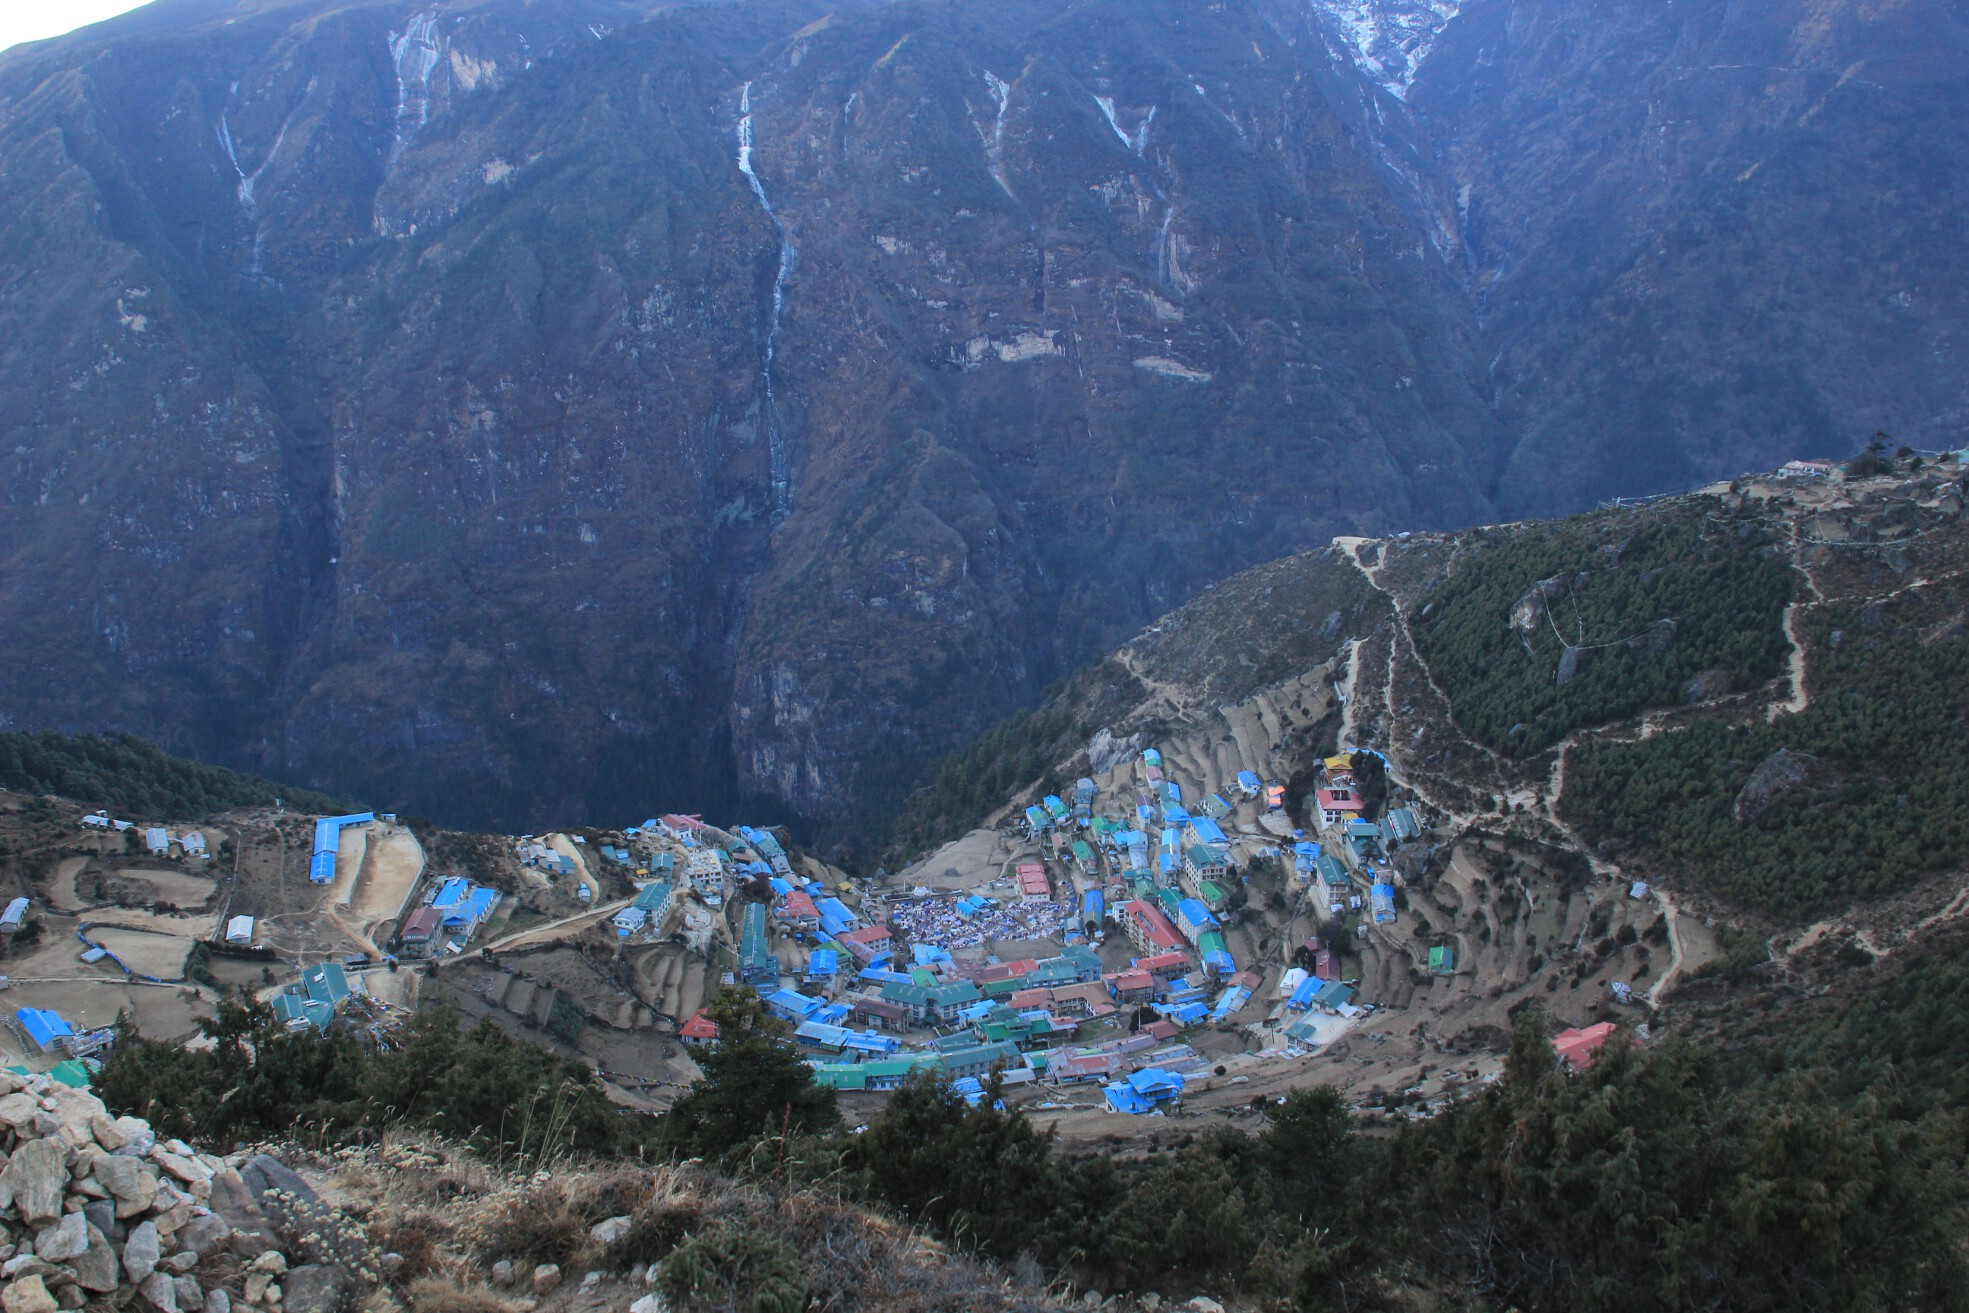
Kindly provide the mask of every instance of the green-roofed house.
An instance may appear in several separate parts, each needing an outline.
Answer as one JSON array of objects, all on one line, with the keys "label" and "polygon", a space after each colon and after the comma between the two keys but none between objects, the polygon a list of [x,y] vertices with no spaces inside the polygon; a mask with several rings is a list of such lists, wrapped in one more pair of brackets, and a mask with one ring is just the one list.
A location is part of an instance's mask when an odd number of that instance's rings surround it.
[{"label": "green-roofed house", "polygon": [[290,1031],[302,1030],[311,1026],[325,1032],[334,1019],[334,1007],[294,992],[282,992],[271,1000],[271,1009]]},{"label": "green-roofed house", "polygon": [[1398,808],[1388,812],[1382,825],[1388,840],[1405,842],[1419,836],[1422,829],[1420,820],[1410,808]]},{"label": "green-roofed house", "polygon": [[93,1072],[82,1062],[75,1059],[68,1059],[56,1064],[47,1074],[56,1083],[79,1089],[90,1089]]},{"label": "green-roofed house", "polygon": [[874,1064],[827,1063],[812,1066],[812,1080],[816,1085],[838,1091],[861,1091],[867,1089],[868,1072],[867,1067]]},{"label": "green-roofed house", "polygon": [[942,1057],[942,1070],[952,1079],[984,1076],[996,1066],[1008,1071],[1025,1067],[1023,1055],[1015,1043],[998,1041],[944,1053]]},{"label": "green-roofed house", "polygon": [[776,984],[780,975],[779,962],[771,951],[767,931],[767,909],[763,903],[748,903],[744,911],[739,956],[739,976],[747,984]]},{"label": "green-roofed house", "polygon": [[1184,851],[1184,869],[1197,881],[1227,877],[1231,868],[1230,858],[1222,849],[1206,845],[1194,845]]},{"label": "green-roofed house", "polygon": [[1354,887],[1346,869],[1338,859],[1328,854],[1322,854],[1315,863],[1320,883],[1325,890],[1329,906],[1338,906],[1344,903]]},{"label": "green-roofed house", "polygon": [[1030,1045],[1047,1043],[1056,1036],[1050,1019],[1044,1015],[1025,1016],[1002,1004],[981,1020],[973,1022],[971,1033],[977,1043],[1011,1043],[1023,1048]]},{"label": "green-roofed house", "polygon": [[1206,880],[1198,882],[1197,895],[1211,911],[1215,912],[1222,909],[1229,896],[1223,886],[1214,881]]},{"label": "green-roofed house", "polygon": [[303,969],[300,987],[309,999],[336,1008],[353,993],[341,964],[330,962]]},{"label": "green-roofed house", "polygon": [[890,1090],[900,1087],[912,1072],[923,1068],[936,1069],[942,1067],[942,1055],[924,1053],[896,1059],[887,1059],[861,1064],[866,1076],[866,1090]]},{"label": "green-roofed house", "polygon": [[1434,975],[1453,975],[1455,970],[1455,958],[1454,949],[1449,946],[1439,946],[1430,948],[1428,956],[1428,968]]},{"label": "green-roofed house", "polygon": [[958,1013],[967,1007],[980,1001],[983,997],[975,983],[967,980],[928,985],[911,982],[888,982],[880,992],[883,1000],[905,1009],[914,1024],[945,1023],[956,1019]]},{"label": "green-roofed house", "polygon": [[811,1069],[814,1083],[836,1090],[873,1091],[892,1090],[899,1087],[914,1070],[926,1067],[935,1068],[942,1065],[941,1054],[914,1054],[910,1056],[859,1063],[829,1063],[813,1065]]}]

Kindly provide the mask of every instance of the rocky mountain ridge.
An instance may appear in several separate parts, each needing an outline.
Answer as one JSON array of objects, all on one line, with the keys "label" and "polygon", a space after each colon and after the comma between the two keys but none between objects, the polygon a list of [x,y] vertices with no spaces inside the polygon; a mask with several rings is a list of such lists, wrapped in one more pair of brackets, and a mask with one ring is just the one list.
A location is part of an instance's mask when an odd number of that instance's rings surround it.
[{"label": "rocky mountain ridge", "polygon": [[[1882,427],[1929,430],[1961,405],[1946,329],[1960,297],[1946,260],[1959,23],[1945,15],[1802,1],[1757,19],[1719,2],[1658,13],[1560,3],[1115,4],[670,6],[595,0],[569,6],[168,2],[0,60],[0,247],[19,274],[0,290],[0,423],[13,439],[0,563],[13,648],[0,675],[8,724],[139,730],[177,750],[481,825],[625,813],[655,795],[706,808],[764,803],[838,841],[877,827],[927,762],[1217,578],[1341,534],[1460,524],[1689,482]],[[1682,97],[1674,140],[1637,127],[1668,88]],[[1782,350],[1748,333],[1783,289]],[[1844,211],[1802,205],[1831,169]],[[1798,249],[1821,261],[1806,288],[1783,272]],[[1715,306],[1717,259],[1749,270]],[[1894,210],[1861,213],[1895,170]],[[1558,116],[1540,96],[1592,92]],[[1919,86],[1937,115],[1901,108]]]}]

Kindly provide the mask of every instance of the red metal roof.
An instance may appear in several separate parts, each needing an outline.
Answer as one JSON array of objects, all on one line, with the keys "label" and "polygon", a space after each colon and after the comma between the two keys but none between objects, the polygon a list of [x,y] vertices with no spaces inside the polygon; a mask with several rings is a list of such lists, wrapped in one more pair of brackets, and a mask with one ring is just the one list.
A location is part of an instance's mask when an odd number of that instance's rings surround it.
[{"label": "red metal roof", "polygon": [[1169,952],[1138,959],[1134,963],[1134,967],[1154,974],[1179,974],[1190,966],[1189,954],[1182,952]]},{"label": "red metal roof", "polygon": [[1142,900],[1135,900],[1126,905],[1125,913],[1139,924],[1150,941],[1165,950],[1176,950],[1186,942],[1159,909]]},{"label": "red metal roof", "polygon": [[699,1011],[684,1023],[679,1032],[682,1037],[693,1039],[714,1039],[718,1037],[719,1031],[717,1024],[704,1011]]},{"label": "red metal roof", "polygon": [[1553,1046],[1558,1056],[1576,1070],[1585,1070],[1593,1064],[1599,1051],[1617,1029],[1614,1023],[1602,1022],[1583,1029],[1568,1029],[1553,1039]]},{"label": "red metal roof", "polygon": [[810,895],[804,892],[795,890],[786,896],[776,914],[784,917],[810,919],[818,919],[819,915],[818,909]]}]

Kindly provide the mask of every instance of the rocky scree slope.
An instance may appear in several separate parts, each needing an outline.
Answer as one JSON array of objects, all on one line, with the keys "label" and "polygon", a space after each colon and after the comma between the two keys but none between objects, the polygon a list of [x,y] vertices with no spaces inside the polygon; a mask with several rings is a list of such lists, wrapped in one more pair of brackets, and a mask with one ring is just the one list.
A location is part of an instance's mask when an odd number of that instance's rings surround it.
[{"label": "rocky scree slope", "polygon": [[825,6],[800,0],[680,7],[622,1],[316,4],[168,4],[0,59],[0,255],[0,421],[13,441],[0,524],[3,713],[13,725],[136,729],[182,751],[484,826],[746,803],[812,819],[892,806],[927,761],[1219,577],[1344,533],[1459,524],[1685,482],[1879,427],[1927,433],[1961,412],[1962,375],[1946,330],[1964,308],[1949,236],[1962,169],[1962,21],[1938,4],[1628,5],[1265,0]]}]

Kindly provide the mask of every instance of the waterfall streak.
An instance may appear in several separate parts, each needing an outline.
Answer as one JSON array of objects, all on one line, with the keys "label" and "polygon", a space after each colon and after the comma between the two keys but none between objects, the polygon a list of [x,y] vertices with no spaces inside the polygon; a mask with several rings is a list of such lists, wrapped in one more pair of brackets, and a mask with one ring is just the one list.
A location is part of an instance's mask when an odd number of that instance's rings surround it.
[{"label": "waterfall streak", "polygon": [[773,227],[779,242],[778,260],[762,349],[761,372],[768,443],[769,473],[774,518],[784,518],[790,507],[790,465],[776,387],[775,370],[778,340],[785,304],[786,288],[798,257],[786,226],[777,213],[753,164],[754,136],[751,94],[753,83],[748,80],[742,88],[737,129],[737,165]]}]

